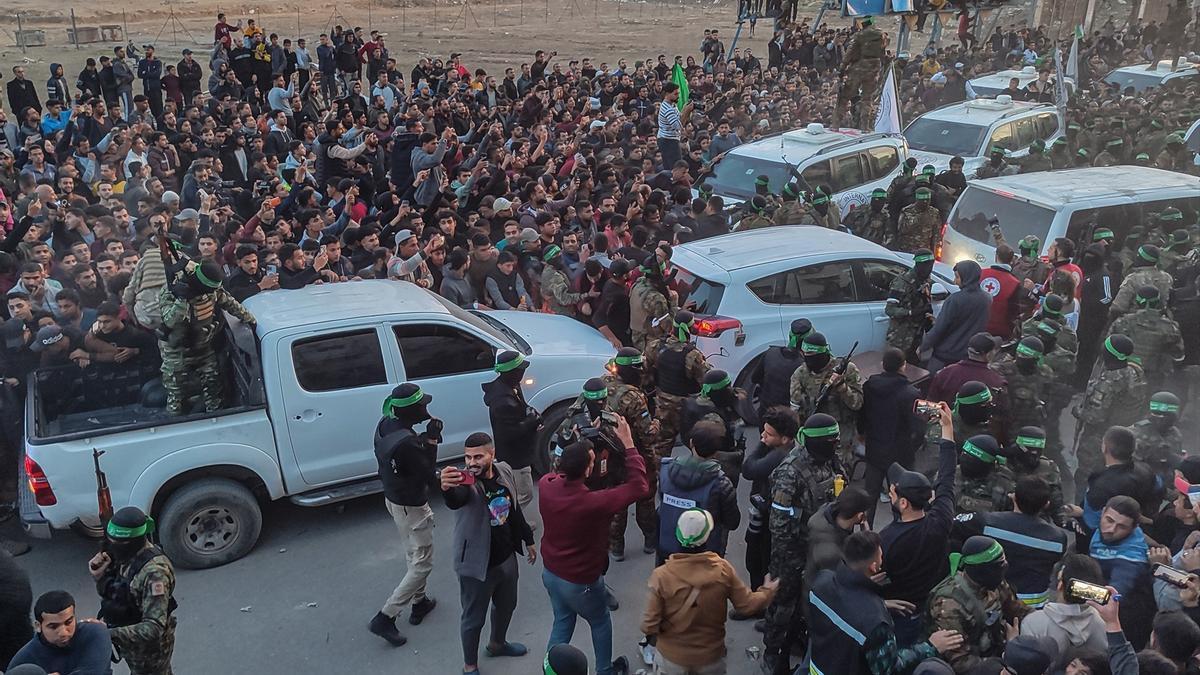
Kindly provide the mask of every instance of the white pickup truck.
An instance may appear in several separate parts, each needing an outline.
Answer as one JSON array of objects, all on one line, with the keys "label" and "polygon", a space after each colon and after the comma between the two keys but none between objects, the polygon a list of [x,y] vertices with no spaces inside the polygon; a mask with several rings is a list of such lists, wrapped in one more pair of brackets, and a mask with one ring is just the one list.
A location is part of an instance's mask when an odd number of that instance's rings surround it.
[{"label": "white pickup truck", "polygon": [[545,458],[550,436],[587,379],[601,374],[614,349],[598,332],[569,318],[526,312],[467,312],[414,285],[385,281],[365,281],[259,294],[245,303],[258,320],[256,332],[229,317],[228,346],[232,385],[226,410],[170,418],[162,408],[118,401],[73,406],[69,413],[51,411],[47,399],[62,399],[47,388],[61,386],[61,378],[32,376],[26,410],[25,472],[29,488],[22,500],[22,520],[33,535],[48,536],[52,527],[96,531],[99,523],[92,449],[99,448],[115,508],[134,504],[156,517],[161,544],[175,563],[186,568],[210,568],[242,557],[253,548],[262,528],[261,503],[286,497],[303,507],[324,505],[381,491],[372,439],[384,399],[396,384],[412,380],[433,396],[430,412],[446,422],[439,460],[460,455],[465,437],[476,431],[491,431],[480,385],[496,377],[492,369],[497,351],[518,350],[531,361],[523,387],[529,404],[546,414],[546,429],[539,441],[539,459]]}]

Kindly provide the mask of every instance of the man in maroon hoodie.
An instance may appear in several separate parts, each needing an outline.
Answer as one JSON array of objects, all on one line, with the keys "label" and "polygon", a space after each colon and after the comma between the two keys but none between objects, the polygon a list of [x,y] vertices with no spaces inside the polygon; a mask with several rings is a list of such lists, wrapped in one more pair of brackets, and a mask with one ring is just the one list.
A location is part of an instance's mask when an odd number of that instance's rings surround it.
[{"label": "man in maroon hoodie", "polygon": [[622,675],[629,670],[625,657],[612,661],[612,624],[606,600],[604,574],[608,561],[608,529],[612,516],[645,496],[648,491],[645,463],[634,445],[630,428],[623,417],[617,416],[616,436],[624,446],[625,482],[609,489],[591,490],[584,485],[592,470],[596,457],[591,442],[585,439],[571,444],[562,450],[557,472],[543,476],[538,485],[539,507],[544,525],[542,540],[543,582],[548,592],[555,618],[547,649],[570,641],[577,616],[583,616],[591,628],[597,675]]},{"label": "man in maroon hoodie", "polygon": [[945,402],[952,405],[961,386],[970,381],[980,381],[995,391],[1007,386],[1007,381],[1003,375],[989,369],[990,358],[997,345],[996,339],[984,331],[972,336],[968,343],[967,358],[942,368],[931,381],[927,396],[931,400]]}]

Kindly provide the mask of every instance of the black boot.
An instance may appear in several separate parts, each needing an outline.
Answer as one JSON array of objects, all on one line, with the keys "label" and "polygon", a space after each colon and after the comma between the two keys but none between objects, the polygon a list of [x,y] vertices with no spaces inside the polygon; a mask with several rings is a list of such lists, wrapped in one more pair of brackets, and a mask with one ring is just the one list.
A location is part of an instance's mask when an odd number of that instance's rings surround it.
[{"label": "black boot", "polygon": [[651,554],[656,552],[657,544],[657,538],[656,534],[646,534],[644,537],[643,552],[647,554]]},{"label": "black boot", "polygon": [[378,612],[371,620],[368,627],[371,633],[378,635],[389,642],[392,646],[397,647],[404,645],[407,641],[405,637],[399,633],[395,625],[395,617],[389,617],[381,612]]},{"label": "black boot", "polygon": [[419,625],[428,614],[433,610],[437,603],[437,601],[431,597],[427,596],[412,605],[409,621],[410,625]]}]

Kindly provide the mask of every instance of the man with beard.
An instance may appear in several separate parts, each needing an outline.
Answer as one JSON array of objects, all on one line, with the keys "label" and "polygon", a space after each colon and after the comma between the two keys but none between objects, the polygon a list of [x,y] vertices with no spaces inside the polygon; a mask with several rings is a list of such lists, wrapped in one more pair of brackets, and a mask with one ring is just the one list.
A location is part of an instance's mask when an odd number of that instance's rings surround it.
[{"label": "man with beard", "polygon": [[1008,567],[1004,549],[999,542],[989,536],[975,535],[964,541],[961,553],[951,553],[950,575],[933,589],[930,595],[926,621],[931,630],[951,630],[963,635],[964,641],[959,648],[949,650],[943,655],[957,673],[968,673],[985,658],[1002,656],[1007,639],[1006,631],[1016,626],[1029,611],[1016,597],[1006,579]]},{"label": "man with beard", "polygon": [[894,278],[889,289],[884,311],[890,319],[886,337],[887,345],[901,350],[910,362],[917,364],[920,360],[917,352],[925,333],[933,324],[932,302],[930,294],[930,278],[934,263],[934,255],[929,249],[921,248],[914,252],[914,268]]},{"label": "man with beard", "polygon": [[6,665],[6,671],[15,673],[21,671],[18,667],[24,664],[37,665],[43,672],[97,675],[111,675],[112,644],[106,628],[96,622],[78,620],[74,598],[66,591],[56,590],[42,594],[34,605],[33,614],[37,635],[18,651]]},{"label": "man with beard", "polygon": [[1134,497],[1117,495],[1108,499],[1100,515],[1098,527],[1091,537],[1088,554],[1099,563],[1108,585],[1116,589],[1121,598],[1120,609],[1121,624],[1126,627],[1126,636],[1135,649],[1143,648],[1149,638],[1156,610],[1150,569],[1152,560],[1169,564],[1170,554],[1168,549],[1161,547],[1152,548],[1138,524],[1143,512]]},{"label": "man with beard", "polygon": [[101,599],[101,608],[98,615],[109,627],[112,644],[127,664],[132,675],[154,675],[171,672],[170,664],[175,640],[176,618],[172,615],[177,605],[173,598],[175,575],[172,563],[160,549],[150,543],[148,539],[154,528],[154,521],[138,508],[129,506],[115,512],[105,528],[106,548],[89,561],[89,568]]},{"label": "man with beard", "polygon": [[799,318],[790,323],[787,346],[771,346],[758,361],[750,377],[751,382],[759,386],[758,395],[758,414],[760,418],[768,408],[779,405],[788,405],[790,401],[789,395],[791,376],[804,360],[799,344],[814,330],[811,323],[807,318]]},{"label": "man with beard", "polygon": [[867,208],[860,207],[853,210],[843,222],[849,230],[858,236],[878,244],[884,244],[890,217],[886,209],[887,199],[886,189],[878,188],[872,191],[870,202]]},{"label": "man with beard", "polygon": [[949,161],[949,169],[939,174],[934,178],[934,182],[944,187],[949,190],[952,196],[956,198],[965,190],[967,184],[967,180],[963,172],[964,160],[961,156],[955,156]]}]

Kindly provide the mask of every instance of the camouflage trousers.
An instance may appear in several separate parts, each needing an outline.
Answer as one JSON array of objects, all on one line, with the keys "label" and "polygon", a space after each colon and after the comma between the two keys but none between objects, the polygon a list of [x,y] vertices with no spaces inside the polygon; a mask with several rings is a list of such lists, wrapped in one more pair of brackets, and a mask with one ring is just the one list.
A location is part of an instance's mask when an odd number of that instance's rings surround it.
[{"label": "camouflage trousers", "polygon": [[846,74],[838,93],[836,109],[839,119],[835,126],[841,126],[840,117],[843,113],[843,109],[848,107],[854,98],[859,97],[857,123],[857,128],[865,128],[874,121],[874,108],[880,81],[880,64],[878,60],[868,60],[854,65],[847,69]]},{"label": "camouflage trousers", "polygon": [[892,319],[889,324],[885,339],[888,346],[898,348],[904,352],[909,363],[919,363],[918,352],[924,333],[923,327],[924,319],[922,318],[921,322]]},{"label": "camouflage trousers", "polygon": [[808,641],[808,629],[804,614],[803,600],[804,582],[802,576],[803,564],[799,564],[797,569],[791,570],[781,576],[778,591],[766,611],[764,637],[764,653],[770,659],[776,661],[775,673],[790,673],[788,666],[790,655],[794,646],[806,646]]},{"label": "camouflage trousers", "polygon": [[1073,469],[1076,491],[1079,496],[1086,487],[1088,479],[1092,472],[1104,467],[1102,451],[1102,440],[1103,434],[1107,427],[1089,424],[1084,426],[1082,430],[1078,435],[1074,446],[1070,452],[1064,451],[1064,464]]},{"label": "camouflage trousers", "polygon": [[[635,503],[635,521],[643,535],[648,538],[656,537],[658,524],[657,512],[655,506],[655,495],[657,491],[657,471],[651,471],[649,461],[647,476],[650,487],[650,496]],[[625,549],[625,536],[628,520],[628,507],[615,514],[610,524],[609,550],[614,553],[623,553]]]},{"label": "camouflage trousers", "polygon": [[213,349],[187,350],[169,346],[160,340],[159,345],[162,358],[161,373],[167,401],[165,410],[172,415],[178,415],[184,413],[184,403],[194,394],[197,379],[206,412],[214,412],[221,409],[223,404],[224,383],[221,376],[219,357]]},{"label": "camouflage trousers", "polygon": [[175,642],[175,633],[176,621],[175,617],[171,615],[167,629],[162,634],[161,643],[153,645],[154,649],[136,649],[129,646],[118,651],[130,670],[130,675],[172,675],[171,661]]},{"label": "camouflage trousers", "polygon": [[[676,438],[680,432],[682,407],[686,397],[668,394],[660,391],[655,397],[655,417],[659,422],[659,431],[651,443],[649,448],[656,459],[654,465],[658,467],[658,461],[665,457],[670,457],[675,446]],[[649,466],[647,470],[650,473]]]}]

